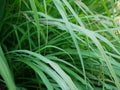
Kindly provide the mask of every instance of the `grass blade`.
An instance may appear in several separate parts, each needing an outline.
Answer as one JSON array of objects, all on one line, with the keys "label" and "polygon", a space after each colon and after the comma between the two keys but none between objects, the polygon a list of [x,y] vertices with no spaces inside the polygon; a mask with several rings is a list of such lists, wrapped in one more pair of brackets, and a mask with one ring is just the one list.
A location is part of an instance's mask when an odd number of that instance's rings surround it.
[{"label": "grass blade", "polygon": [[5,58],[1,47],[0,48],[0,73],[3,79],[4,79],[8,89],[11,90],[16,90],[16,87],[11,73],[7,62]]}]

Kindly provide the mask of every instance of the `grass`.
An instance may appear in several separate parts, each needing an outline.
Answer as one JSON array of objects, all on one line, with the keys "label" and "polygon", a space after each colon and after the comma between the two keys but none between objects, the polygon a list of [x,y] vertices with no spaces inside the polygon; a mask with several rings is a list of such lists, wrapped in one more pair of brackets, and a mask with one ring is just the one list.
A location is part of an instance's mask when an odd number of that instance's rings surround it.
[{"label": "grass", "polygon": [[11,0],[5,2],[7,3],[2,6],[6,8],[3,13],[3,9],[0,9],[1,14],[0,19],[1,19],[0,26],[0,46],[1,44],[0,53],[0,63],[1,61],[0,70],[0,84],[3,85],[10,90],[28,90],[32,89],[39,90],[97,90],[120,90],[120,72],[119,74],[120,66],[120,56],[119,39],[120,35],[118,31],[120,28],[115,18],[119,16],[119,14],[116,10],[119,8],[114,6],[118,1],[114,2],[114,0],[80,0],[41,0],[27,0],[29,1],[21,0]]}]

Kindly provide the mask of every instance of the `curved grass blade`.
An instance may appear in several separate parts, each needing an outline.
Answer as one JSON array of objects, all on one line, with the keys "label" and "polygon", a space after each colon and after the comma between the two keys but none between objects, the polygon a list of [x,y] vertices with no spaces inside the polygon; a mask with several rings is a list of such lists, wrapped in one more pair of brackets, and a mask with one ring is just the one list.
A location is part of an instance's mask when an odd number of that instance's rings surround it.
[{"label": "curved grass blade", "polygon": [[4,55],[1,47],[0,48],[0,73],[3,79],[4,79],[8,89],[11,90],[16,90],[16,87],[12,76],[7,62]]},{"label": "curved grass blade", "polygon": [[[43,62],[46,64],[50,65],[56,73],[58,73],[60,77],[62,77],[62,78],[66,83],[68,85],[71,90],[79,90],[77,88],[69,76],[61,69],[58,64],[56,64],[56,63],[48,59],[45,56],[43,56],[41,54],[38,54],[27,50],[15,50],[15,51],[11,51],[11,54],[13,52],[25,53],[28,54],[37,58],[37,59],[41,60]],[[49,70],[49,68],[48,67],[44,67],[43,70]],[[63,90],[67,90],[67,89],[63,89]],[[44,69],[44,68],[47,68],[47,69]],[[39,62],[40,63],[40,62]],[[44,65],[43,65],[44,66]],[[52,71],[53,72],[53,71]],[[50,72],[49,72],[50,73]],[[53,74],[53,73],[52,73]],[[57,78],[56,78],[57,79]],[[65,87],[66,87],[66,86]]]},{"label": "curved grass blade", "polygon": [[86,81],[86,77],[84,65],[81,53],[78,43],[75,37],[75,33],[74,33],[72,28],[68,20],[66,15],[65,10],[60,0],[53,0],[53,1],[57,8],[63,19],[63,23],[64,22],[66,26],[66,30],[68,30],[73,40],[75,46],[77,50],[79,58],[80,58],[81,64],[83,70],[84,76],[85,81]]}]

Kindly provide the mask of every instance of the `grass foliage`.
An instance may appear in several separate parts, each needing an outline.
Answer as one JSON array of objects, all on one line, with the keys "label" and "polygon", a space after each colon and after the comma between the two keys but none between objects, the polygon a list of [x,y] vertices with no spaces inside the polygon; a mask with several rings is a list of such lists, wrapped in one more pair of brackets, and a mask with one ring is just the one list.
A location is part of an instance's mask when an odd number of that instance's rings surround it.
[{"label": "grass foliage", "polygon": [[120,46],[119,48],[120,40],[120,36],[119,32],[120,28],[118,23],[115,18],[119,16],[118,8],[113,0],[8,0],[10,1],[1,0],[5,3],[0,7],[6,7],[0,9],[1,14],[0,19],[1,20],[0,25],[0,60],[0,86],[3,85],[10,90],[62,90],[120,90],[120,72],[119,74],[120,66]]}]

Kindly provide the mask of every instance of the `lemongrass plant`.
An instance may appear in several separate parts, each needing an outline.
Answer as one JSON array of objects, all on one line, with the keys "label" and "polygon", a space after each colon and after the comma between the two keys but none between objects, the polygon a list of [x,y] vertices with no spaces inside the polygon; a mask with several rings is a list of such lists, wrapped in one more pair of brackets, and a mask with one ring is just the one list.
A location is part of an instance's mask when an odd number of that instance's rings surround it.
[{"label": "lemongrass plant", "polygon": [[0,44],[2,48],[0,48],[0,73],[1,77],[0,79],[0,83],[10,90],[33,90],[31,89],[38,90],[120,90],[120,72],[119,74],[120,66],[120,59],[119,34],[113,32],[120,30],[119,24],[115,21],[116,12],[114,12],[115,8],[114,6],[115,4],[114,0],[11,0],[6,2],[3,16],[1,17],[0,28]]}]

